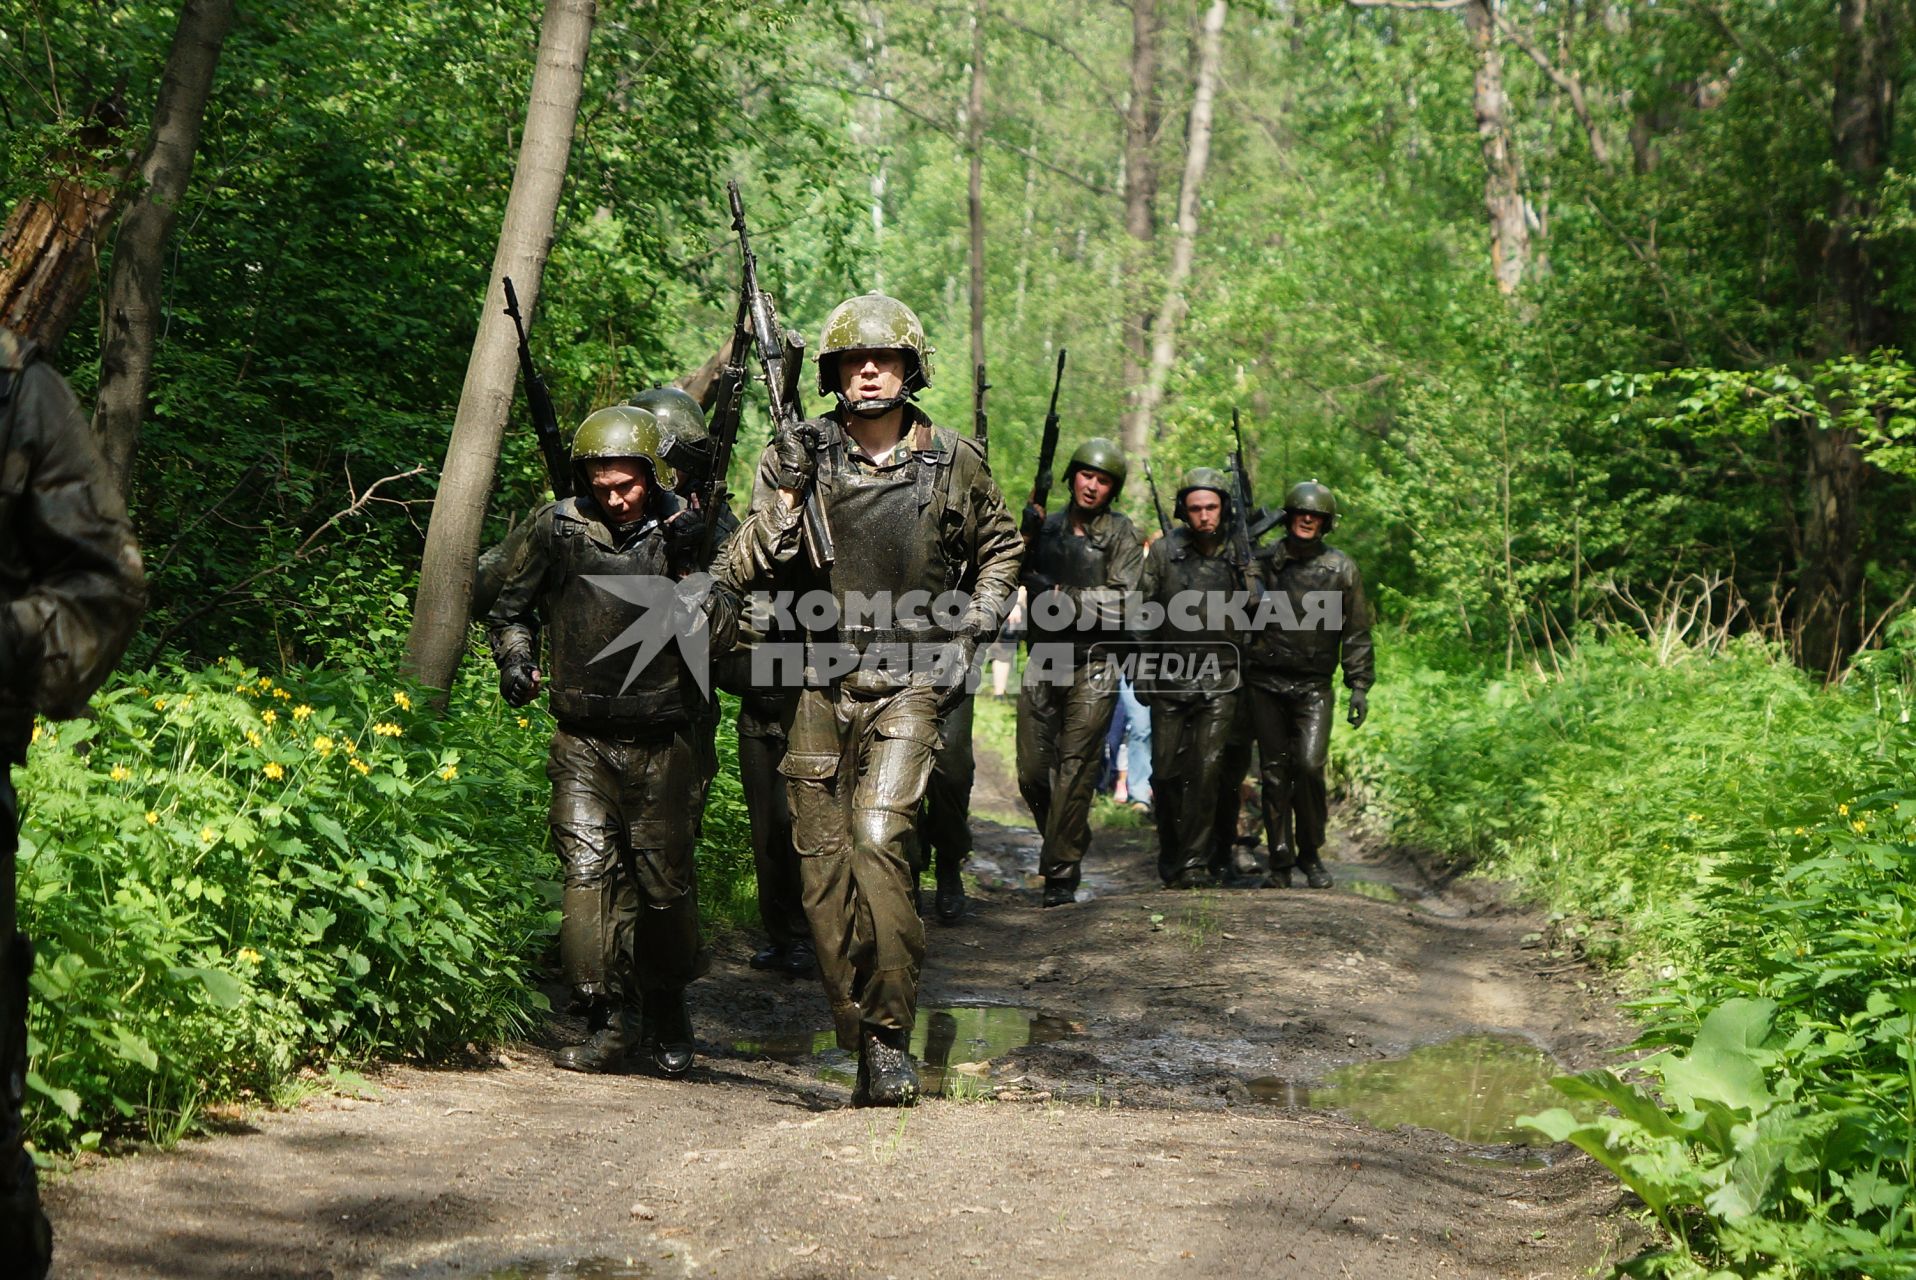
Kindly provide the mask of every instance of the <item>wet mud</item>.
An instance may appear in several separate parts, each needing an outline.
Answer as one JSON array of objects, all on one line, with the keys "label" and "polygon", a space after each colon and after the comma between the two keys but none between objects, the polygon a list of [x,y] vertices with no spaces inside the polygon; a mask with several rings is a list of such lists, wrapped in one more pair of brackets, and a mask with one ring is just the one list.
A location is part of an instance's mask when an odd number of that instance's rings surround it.
[{"label": "wet mud", "polygon": [[550,1060],[584,1029],[557,1017],[536,1042],[505,1047],[485,1069],[384,1068],[372,1099],[319,1098],[291,1112],[250,1115],[246,1132],[186,1143],[173,1152],[89,1162],[51,1187],[62,1277],[489,1276],[526,1280],[672,1276],[1202,1276],[1577,1277],[1641,1244],[1613,1182],[1568,1148],[1537,1148],[1513,1117],[1555,1103],[1547,1076],[1597,1065],[1629,1037],[1597,972],[1547,960],[1527,942],[1538,922],[1481,887],[1432,886],[1411,862],[1340,838],[1329,852],[1335,890],[1162,891],[1145,831],[1100,833],[1086,866],[1087,899],[1049,911],[1039,908],[1031,831],[979,821],[971,914],[953,928],[932,924],[915,1043],[929,1097],[905,1113],[849,1109],[852,1062],[834,1048],[816,983],[748,969],[753,935],[718,938],[715,972],[693,990],[700,1059],[688,1079],[564,1074]]}]

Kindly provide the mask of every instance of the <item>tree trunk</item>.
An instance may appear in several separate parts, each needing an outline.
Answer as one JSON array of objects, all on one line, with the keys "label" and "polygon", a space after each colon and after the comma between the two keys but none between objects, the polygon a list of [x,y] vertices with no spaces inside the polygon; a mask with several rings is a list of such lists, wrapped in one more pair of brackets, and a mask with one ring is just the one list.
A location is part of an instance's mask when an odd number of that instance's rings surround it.
[{"label": "tree trunk", "polygon": [[[967,120],[967,142],[969,154],[968,201],[969,237],[969,301],[972,368],[981,369],[986,361],[985,328],[985,224],[982,198],[985,88],[985,26],[988,0],[976,0],[973,16],[972,60]],[[983,412],[982,393],[974,379],[974,420]]]},{"label": "tree trunk", "polygon": [[107,289],[100,378],[92,424],[107,466],[121,490],[127,489],[149,391],[157,343],[165,252],[189,181],[204,114],[223,43],[233,21],[233,0],[186,0],[165,67],[149,146],[139,168],[142,184],[119,225]]},{"label": "tree trunk", "polygon": [[28,196],[15,207],[0,230],[0,325],[28,338],[50,352],[56,349],[92,288],[105,227],[117,213],[131,161],[130,156],[101,168],[93,157],[114,142],[114,135],[125,123],[125,104],[117,93],[93,107],[88,126],[80,132],[80,146],[60,159],[61,171],[43,195]]},{"label": "tree trunk", "polygon": [[1475,55],[1474,106],[1485,169],[1485,206],[1491,227],[1492,267],[1499,290],[1507,295],[1519,289],[1529,260],[1529,234],[1522,193],[1522,171],[1513,145],[1495,7],[1500,0],[1473,0],[1462,9],[1468,36]]},{"label": "tree trunk", "polygon": [[514,329],[505,314],[502,278],[511,275],[527,319],[535,316],[545,264],[550,250],[581,95],[585,62],[595,18],[595,0],[547,0],[523,139],[428,531],[407,652],[408,674],[430,688],[447,690],[465,647],[473,572],[501,442],[518,377]]},{"label": "tree trunk", "polygon": [[[1831,198],[1825,261],[1827,290],[1825,354],[1864,354],[1893,340],[1893,319],[1886,301],[1885,262],[1877,260],[1863,232],[1877,211],[1877,195],[1888,150],[1896,89],[1892,0],[1840,0],[1840,32],[1832,111],[1832,150],[1838,177]],[[1798,660],[1808,670],[1833,677],[1860,642],[1860,598],[1864,584],[1859,503],[1866,469],[1853,432],[1811,429],[1807,443],[1807,500],[1803,557],[1797,579]]]},{"label": "tree trunk", "polygon": [[1139,406],[1139,425],[1146,447],[1156,436],[1155,419],[1174,358],[1177,330],[1189,306],[1186,291],[1193,262],[1198,225],[1198,194],[1208,163],[1221,61],[1222,34],[1228,12],[1228,0],[1213,0],[1202,21],[1195,88],[1187,132],[1187,149],[1180,187],[1176,235],[1162,303],[1153,330],[1150,368]]},{"label": "tree trunk", "polygon": [[1159,120],[1157,77],[1159,18],[1156,0],[1131,0],[1133,34],[1130,93],[1125,122],[1124,175],[1125,227],[1131,251],[1124,281],[1122,385],[1125,407],[1122,430],[1123,446],[1127,451],[1141,455],[1146,443],[1140,410],[1147,365],[1151,316],[1147,280],[1152,265],[1155,224],[1156,167],[1154,149]]}]

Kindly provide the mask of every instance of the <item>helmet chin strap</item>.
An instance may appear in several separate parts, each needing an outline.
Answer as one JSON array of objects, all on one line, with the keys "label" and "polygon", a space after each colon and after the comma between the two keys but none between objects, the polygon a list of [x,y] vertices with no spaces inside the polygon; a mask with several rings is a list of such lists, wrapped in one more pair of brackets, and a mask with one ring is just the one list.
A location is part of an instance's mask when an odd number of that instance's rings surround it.
[{"label": "helmet chin strap", "polygon": [[870,419],[880,418],[911,403],[915,393],[908,393],[887,398],[855,401],[849,399],[841,392],[836,395],[840,408],[854,416]]}]

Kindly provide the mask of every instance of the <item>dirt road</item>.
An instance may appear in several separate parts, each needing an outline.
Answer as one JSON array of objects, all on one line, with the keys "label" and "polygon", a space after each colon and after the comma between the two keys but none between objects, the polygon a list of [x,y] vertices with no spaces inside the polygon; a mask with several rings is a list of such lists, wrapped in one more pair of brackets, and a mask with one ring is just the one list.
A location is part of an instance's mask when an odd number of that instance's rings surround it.
[{"label": "dirt road", "polygon": [[[663,1276],[1576,1277],[1635,1241],[1614,1188],[1584,1159],[1507,1145],[1509,1114],[1535,1108],[1544,1054],[1570,1068],[1592,1065],[1624,1034],[1600,1000],[1526,940],[1538,922],[1473,894],[1434,892],[1408,863],[1340,841],[1332,853],[1337,890],[1170,892],[1154,887],[1142,833],[1106,833],[1091,856],[1090,900],[1043,912],[1025,878],[1035,860],[1030,832],[980,822],[978,909],[958,928],[932,927],[919,1037],[951,1093],[899,1114],[849,1109],[849,1067],[818,1048],[829,1018],[814,984],[750,972],[748,937],[724,939],[718,970],[696,990],[701,1060],[688,1081],[569,1075],[550,1067],[551,1048],[579,1031],[555,1022],[547,1043],[512,1046],[487,1069],[383,1071],[372,1099],[326,1098],[171,1151],[103,1162],[60,1180],[50,1193],[62,1277]],[[1474,1139],[1389,1124],[1408,1115]]]}]

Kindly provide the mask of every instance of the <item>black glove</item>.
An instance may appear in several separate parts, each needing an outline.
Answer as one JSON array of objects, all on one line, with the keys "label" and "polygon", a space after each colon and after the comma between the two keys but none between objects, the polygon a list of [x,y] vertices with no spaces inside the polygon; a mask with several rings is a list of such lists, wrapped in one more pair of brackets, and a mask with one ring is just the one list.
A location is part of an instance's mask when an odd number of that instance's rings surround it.
[{"label": "black glove", "polygon": [[1057,587],[1057,579],[1036,569],[1027,569],[1022,578],[1022,582],[1026,589],[1029,598],[1034,598]]},{"label": "black glove", "polygon": [[698,562],[704,549],[705,535],[705,523],[700,514],[688,507],[681,511],[667,522],[664,529],[668,562],[675,570],[683,572],[701,567]]},{"label": "black glove", "polygon": [[810,482],[816,471],[819,440],[816,428],[808,422],[800,422],[779,430],[774,441],[774,455],[775,481],[779,488],[790,491],[798,491]]},{"label": "black glove", "polygon": [[1035,504],[1028,503],[1022,512],[1020,531],[1022,537],[1030,541],[1039,535],[1046,513]]},{"label": "black glove", "polygon": [[979,641],[968,635],[961,635],[948,642],[939,653],[940,675],[948,682],[941,687],[938,710],[941,716],[948,714],[960,703],[968,690],[970,677]]},{"label": "black glove", "polygon": [[522,707],[531,702],[536,695],[540,685],[540,677],[536,667],[529,662],[521,660],[501,668],[499,687],[502,698],[512,707]]},{"label": "black glove", "polygon": [[1368,710],[1367,689],[1352,689],[1349,693],[1348,722],[1353,729],[1360,727],[1367,718]]}]

